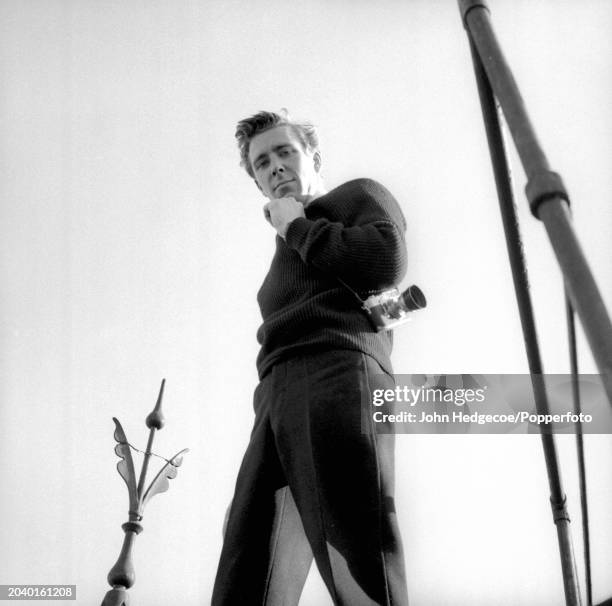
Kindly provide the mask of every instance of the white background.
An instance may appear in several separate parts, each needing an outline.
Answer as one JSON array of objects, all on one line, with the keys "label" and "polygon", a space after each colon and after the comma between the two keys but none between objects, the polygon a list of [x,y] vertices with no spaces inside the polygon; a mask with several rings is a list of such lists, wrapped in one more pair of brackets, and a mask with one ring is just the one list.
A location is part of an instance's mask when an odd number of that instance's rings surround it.
[{"label": "white background", "polygon": [[[330,187],[363,175],[382,181],[398,198],[408,221],[409,273],[403,286],[417,282],[427,294],[430,307],[397,333],[394,361],[397,373],[526,373],[527,368],[466,36],[454,0],[323,1],[55,0],[1,0],[0,5],[0,337],[0,453],[2,464],[0,583],[77,583],[80,604],[99,604],[108,588],[105,577],[118,555],[128,510],[127,491],[115,468],[112,415],[120,418],[129,440],[143,450],[148,435],[143,420],[153,406],[162,376],[166,378],[166,426],[156,437],[154,450],[168,457],[186,446],[191,449],[169,490],[149,503],[134,553],[137,581],[131,592],[133,605],[208,604],[221,544],[221,523],[251,426],[259,315],[254,296],[269,265],[275,234],[262,218],[263,197],[239,166],[233,135],[236,121],[261,109],[288,108],[296,117],[311,119],[320,128],[326,184]],[[400,436],[398,440],[398,500],[412,606],[549,605],[563,603],[559,558],[540,443],[536,436]],[[493,21],[552,166],[563,175],[573,200],[574,224],[609,308],[612,304],[612,174],[608,168],[612,150],[612,5],[604,0],[490,0]],[[523,193],[524,174],[515,160],[515,184],[546,371],[568,371],[562,282],[542,225],[530,215]],[[612,595],[611,437],[589,436],[587,442],[596,601]],[[579,566],[581,549],[573,437],[559,439]],[[301,604],[319,606],[331,603],[316,574],[311,575]],[[593,361],[581,341],[581,370],[594,372]]]}]

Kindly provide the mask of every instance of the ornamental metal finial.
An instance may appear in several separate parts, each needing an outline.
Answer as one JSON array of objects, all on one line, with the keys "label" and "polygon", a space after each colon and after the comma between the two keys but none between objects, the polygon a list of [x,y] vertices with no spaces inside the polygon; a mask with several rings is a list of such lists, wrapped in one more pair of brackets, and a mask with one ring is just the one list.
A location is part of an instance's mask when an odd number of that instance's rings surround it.
[{"label": "ornamental metal finial", "polygon": [[140,523],[145,505],[154,495],[167,491],[169,487],[169,480],[176,477],[184,455],[189,449],[183,449],[166,462],[145,490],[146,477],[151,456],[154,437],[156,431],[163,428],[165,420],[161,409],[165,385],[163,378],[155,408],[146,418],[145,422],[150,431],[139,479],[136,484],[136,474],[131,453],[131,446],[119,421],[114,417],[115,428],[114,437],[117,443],[114,451],[121,459],[117,465],[117,470],[127,485],[129,501],[128,521],[121,526],[125,534],[122,548],[118,560],[108,573],[107,580],[113,589],[107,592],[101,606],[129,606],[129,597],[127,591],[135,582],[135,574],[131,556],[134,539],[144,529]]}]

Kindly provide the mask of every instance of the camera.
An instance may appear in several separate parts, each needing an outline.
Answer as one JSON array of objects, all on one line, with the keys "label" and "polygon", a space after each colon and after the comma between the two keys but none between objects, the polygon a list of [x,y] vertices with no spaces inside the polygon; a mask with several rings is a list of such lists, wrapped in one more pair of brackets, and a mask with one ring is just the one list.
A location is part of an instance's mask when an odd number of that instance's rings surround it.
[{"label": "camera", "polygon": [[415,285],[411,285],[401,293],[397,287],[390,288],[370,296],[362,302],[363,306],[372,323],[378,332],[389,330],[410,320],[410,312],[426,307],[426,299],[423,293],[419,287]]}]

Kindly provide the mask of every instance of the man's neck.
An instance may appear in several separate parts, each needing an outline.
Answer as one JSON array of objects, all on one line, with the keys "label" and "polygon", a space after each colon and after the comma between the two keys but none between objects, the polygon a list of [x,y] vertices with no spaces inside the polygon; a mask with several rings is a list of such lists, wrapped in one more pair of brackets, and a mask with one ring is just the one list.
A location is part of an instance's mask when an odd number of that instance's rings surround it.
[{"label": "man's neck", "polygon": [[304,207],[307,207],[311,202],[327,193],[327,189],[321,184],[314,193],[304,195],[300,197],[300,201],[302,202]]}]

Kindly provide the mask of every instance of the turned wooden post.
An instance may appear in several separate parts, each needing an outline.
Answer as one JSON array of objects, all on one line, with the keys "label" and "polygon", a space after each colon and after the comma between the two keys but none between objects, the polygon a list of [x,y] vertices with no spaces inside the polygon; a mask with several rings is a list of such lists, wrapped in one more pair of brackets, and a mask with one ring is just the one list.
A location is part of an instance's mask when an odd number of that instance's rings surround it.
[{"label": "turned wooden post", "polygon": [[113,417],[115,428],[114,438],[118,443],[114,451],[122,459],[117,465],[117,469],[127,486],[129,498],[128,521],[121,526],[125,534],[121,551],[117,561],[108,573],[107,580],[112,589],[106,593],[101,606],[129,606],[129,597],[127,590],[135,583],[135,574],[132,558],[132,550],[135,538],[144,529],[140,523],[145,505],[154,495],[168,490],[169,486],[168,480],[176,477],[178,468],[182,462],[182,455],[189,450],[184,448],[163,466],[146,490],[144,488],[149,464],[152,453],[152,448],[155,432],[163,427],[165,422],[161,407],[166,379],[163,379],[155,408],[146,418],[145,422],[150,431],[139,480],[136,485],[136,475],[129,444],[124,431],[119,421]]}]

